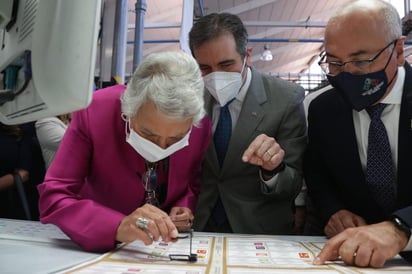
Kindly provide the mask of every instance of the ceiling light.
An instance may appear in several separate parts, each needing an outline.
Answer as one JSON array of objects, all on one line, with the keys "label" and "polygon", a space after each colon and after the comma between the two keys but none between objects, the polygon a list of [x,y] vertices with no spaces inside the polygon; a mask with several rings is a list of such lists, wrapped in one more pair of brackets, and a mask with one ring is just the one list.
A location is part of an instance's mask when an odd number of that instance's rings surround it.
[{"label": "ceiling light", "polygon": [[266,43],[264,46],[264,50],[260,58],[261,60],[266,61],[271,61],[273,58],[273,56],[270,50],[268,45]]}]

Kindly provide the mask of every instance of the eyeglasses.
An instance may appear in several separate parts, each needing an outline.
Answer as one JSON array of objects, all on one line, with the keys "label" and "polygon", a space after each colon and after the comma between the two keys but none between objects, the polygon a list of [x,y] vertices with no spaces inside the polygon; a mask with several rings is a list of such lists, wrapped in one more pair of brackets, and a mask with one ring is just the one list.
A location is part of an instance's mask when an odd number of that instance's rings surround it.
[{"label": "eyeglasses", "polygon": [[327,61],[328,56],[327,55],[325,51],[323,51],[320,55],[320,60],[318,63],[319,65],[325,73],[329,75],[334,76],[342,72],[343,68],[348,64],[352,66],[358,70],[363,72],[367,71],[371,63],[375,61],[385,50],[393,44],[395,44],[396,46],[397,39],[395,39],[387,45],[381,50],[373,57],[368,59],[356,60],[344,62]]},{"label": "eyeglasses", "polygon": [[187,235],[181,235],[176,238],[181,239],[189,238],[189,242],[190,246],[189,254],[169,254],[169,259],[172,261],[183,261],[196,262],[197,260],[197,255],[196,253],[192,253],[192,245],[193,229],[191,229],[187,231],[182,231],[178,233],[182,234],[182,233]]},{"label": "eyeglasses", "polygon": [[146,203],[159,207],[159,202],[156,195],[157,183],[157,172],[156,174],[157,163],[151,163],[147,162],[146,165],[146,170],[142,177],[142,182],[146,192]]}]

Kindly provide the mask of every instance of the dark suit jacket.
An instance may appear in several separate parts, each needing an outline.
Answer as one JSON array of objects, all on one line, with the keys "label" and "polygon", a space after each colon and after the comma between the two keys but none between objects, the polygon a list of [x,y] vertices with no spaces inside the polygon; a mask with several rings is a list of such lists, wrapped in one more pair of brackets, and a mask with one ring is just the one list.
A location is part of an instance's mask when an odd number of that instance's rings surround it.
[{"label": "dark suit jacket", "polygon": [[[292,229],[293,218],[292,205],[295,197],[300,190],[302,178],[302,158],[306,143],[306,124],[302,101],[304,97],[304,91],[300,86],[280,79],[264,75],[252,69],[252,80],[243,103],[242,109],[232,136],[222,168],[219,167],[214,144],[211,142],[204,161],[202,174],[201,189],[195,213],[194,228],[198,231],[202,231],[207,223],[217,199],[220,195],[228,216],[233,232],[237,233],[282,234],[290,233]],[[285,170],[278,175],[278,183],[274,189],[269,190],[259,178],[259,167],[244,163],[241,159],[242,155],[251,142],[262,133],[275,137],[286,153],[284,160],[287,166]],[[213,98],[206,91],[206,110],[210,116],[212,112]]]},{"label": "dark suit jacket", "polygon": [[[352,115],[352,109],[343,100],[337,90],[333,89],[318,96],[310,105],[308,116],[308,137],[309,141],[304,163],[304,173],[309,195],[321,216],[323,226],[336,211],[346,209],[362,217],[369,223],[375,223],[380,222],[388,218],[375,201],[367,187],[359,156]],[[398,215],[412,227],[412,70],[408,63],[404,65],[406,73],[400,113],[398,145],[397,196],[396,210],[393,214]]]}]

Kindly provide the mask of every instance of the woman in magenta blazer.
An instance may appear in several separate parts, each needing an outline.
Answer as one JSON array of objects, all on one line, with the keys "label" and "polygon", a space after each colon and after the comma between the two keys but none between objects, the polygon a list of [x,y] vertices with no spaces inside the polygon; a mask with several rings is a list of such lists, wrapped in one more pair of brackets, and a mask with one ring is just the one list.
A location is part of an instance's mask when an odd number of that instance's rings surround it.
[{"label": "woman in magenta blazer", "polygon": [[[152,54],[145,59],[136,71],[127,87],[119,85],[96,91],[91,104],[88,108],[74,113],[72,121],[66,132],[55,158],[47,172],[44,182],[39,185],[41,222],[55,224],[86,251],[104,251],[114,248],[117,242],[128,242],[140,240],[147,244],[160,238],[167,241],[177,236],[177,230],[190,228],[199,191],[201,164],[210,139],[211,129],[210,120],[204,116],[203,101],[203,82],[197,64],[192,57],[183,53],[169,52]],[[150,182],[155,182],[157,207],[146,203],[148,195],[142,182],[148,170],[152,170]]]}]

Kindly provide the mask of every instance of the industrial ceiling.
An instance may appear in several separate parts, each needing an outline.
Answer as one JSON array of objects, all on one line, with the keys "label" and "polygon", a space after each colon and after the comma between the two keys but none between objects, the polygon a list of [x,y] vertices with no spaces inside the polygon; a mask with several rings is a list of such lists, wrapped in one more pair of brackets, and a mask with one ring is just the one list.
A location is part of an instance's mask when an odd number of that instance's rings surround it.
[{"label": "industrial ceiling", "polygon": [[[322,51],[324,28],[329,17],[338,9],[349,0],[208,0],[194,0],[193,5],[194,12],[193,20],[200,16],[216,12],[226,12],[237,14],[243,21],[249,34],[249,46],[253,48],[252,66],[263,72],[291,80],[295,80],[305,75],[316,76],[311,78],[317,79],[320,72],[315,70],[308,71],[309,67],[317,61],[318,54]],[[152,52],[180,49],[181,25],[184,17],[182,13],[184,2],[189,0],[146,0],[146,9],[144,16],[143,48],[142,53],[143,57]],[[129,29],[127,37],[128,43],[126,54],[126,75],[130,75],[133,70],[133,47],[135,16],[136,0],[128,0],[128,17]],[[274,58],[270,61],[264,61],[260,59],[265,45],[270,48]],[[404,7],[403,0],[389,1],[396,6]]]}]

